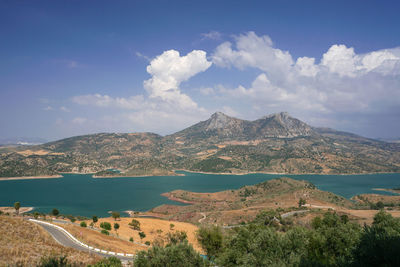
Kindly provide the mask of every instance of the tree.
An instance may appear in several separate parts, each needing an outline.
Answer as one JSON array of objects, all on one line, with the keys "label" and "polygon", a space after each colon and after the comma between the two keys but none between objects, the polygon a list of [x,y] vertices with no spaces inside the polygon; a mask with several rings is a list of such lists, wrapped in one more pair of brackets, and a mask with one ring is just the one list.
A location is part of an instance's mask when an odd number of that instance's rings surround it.
[{"label": "tree", "polygon": [[116,211],[113,211],[112,214],[112,218],[113,216],[114,220],[118,220],[116,219],[120,218],[120,213]]},{"label": "tree", "polygon": [[107,222],[101,222],[100,225],[100,227],[106,230],[109,230],[110,232],[111,228],[111,224]]},{"label": "tree", "polygon": [[129,223],[130,227],[131,225],[133,229],[136,230],[140,231],[140,222],[138,220],[134,219],[131,219],[133,220]]},{"label": "tree", "polygon": [[306,204],[306,200],[302,198],[300,198],[298,204],[299,207],[301,207]]},{"label": "tree", "polygon": [[202,247],[206,253],[212,260],[222,251],[223,243],[223,236],[221,228],[217,226],[213,226],[211,227],[204,227],[200,228],[197,232],[197,238]]},{"label": "tree", "polygon": [[94,225],[95,225],[98,220],[98,217],[96,216],[92,216],[92,221]]},{"label": "tree", "polygon": [[393,218],[391,214],[390,214],[382,210],[375,215],[374,220],[371,226],[364,226],[364,232],[361,237],[360,241],[355,252],[355,261],[358,266],[400,266],[400,218]]},{"label": "tree", "polygon": [[141,240],[146,237],[146,234],[143,232],[139,232],[139,236]]},{"label": "tree", "polygon": [[52,210],[52,215],[57,216],[59,215],[59,210],[55,208]]},{"label": "tree", "polygon": [[118,223],[114,223],[114,230],[117,231],[119,229],[120,225]]},{"label": "tree", "polygon": [[182,242],[175,245],[171,245],[166,247],[154,246],[148,250],[139,252],[136,257],[134,261],[134,267],[147,267],[152,266],[156,267],[171,266],[194,266],[203,267],[210,266],[210,263],[194,250],[192,246],[186,242]]},{"label": "tree", "polygon": [[14,205],[15,211],[16,209],[16,214],[19,215],[19,210],[21,206],[20,202],[15,202]]},{"label": "tree", "polygon": [[176,226],[175,225],[171,223],[170,226],[170,230],[174,230],[172,229]]},{"label": "tree", "polygon": [[81,227],[87,227],[87,226],[86,222],[82,221],[80,224]]}]

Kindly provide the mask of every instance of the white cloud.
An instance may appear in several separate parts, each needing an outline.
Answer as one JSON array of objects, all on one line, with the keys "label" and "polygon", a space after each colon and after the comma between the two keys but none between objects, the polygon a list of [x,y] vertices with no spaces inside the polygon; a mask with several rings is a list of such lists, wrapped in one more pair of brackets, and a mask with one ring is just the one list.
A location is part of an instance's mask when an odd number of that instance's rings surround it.
[{"label": "white cloud", "polygon": [[206,39],[215,40],[220,40],[221,38],[221,33],[217,31],[211,31],[207,33],[202,33],[201,36],[202,36],[202,40],[208,40]]},{"label": "white cloud", "polygon": [[218,46],[212,56],[213,62],[218,66],[225,68],[235,67],[240,70],[254,67],[263,73],[258,74],[250,86],[239,85],[235,88],[226,88],[220,85],[216,97],[224,100],[224,104],[236,101],[239,106],[244,106],[260,115],[272,112],[287,110],[294,114],[300,114],[313,121],[323,121],[322,116],[337,116],[334,114],[364,114],[391,113],[400,111],[400,48],[380,50],[364,54],[357,54],[353,48],[342,45],[332,45],[322,57],[321,62],[316,63],[314,58],[306,57],[298,57],[295,64],[290,53],[273,47],[273,43],[268,36],[257,36],[253,31],[249,33],[235,37],[235,43],[225,42]]},{"label": "white cloud", "polygon": [[85,105],[101,107],[111,107],[125,109],[133,109],[133,110],[142,108],[145,103],[144,97],[141,95],[132,96],[128,98],[116,97],[111,97],[107,95],[93,94],[91,95],[82,95],[73,97],[72,100],[73,102],[81,105]]},{"label": "white cloud", "polygon": [[236,42],[235,45],[236,49],[232,49],[232,43],[226,42],[218,46],[212,56],[213,64],[214,62],[217,66],[226,67],[233,66],[242,69],[249,67],[257,68],[267,72],[279,75],[287,72],[293,64],[293,60],[291,56],[287,51],[283,51],[279,49],[273,48],[272,40],[267,36],[258,36],[253,32],[249,32],[246,34],[235,37]]},{"label": "white cloud", "polygon": [[194,50],[185,56],[180,56],[179,52],[175,50],[168,50],[161,54],[151,61],[149,66],[147,66],[147,72],[153,76],[144,82],[144,87],[148,92],[150,98],[159,98],[167,102],[175,104],[184,109],[197,109],[197,104],[187,95],[182,93],[179,88],[180,84],[197,74],[206,70],[213,64],[206,59],[206,52],[199,50]]},{"label": "white cloud", "polygon": [[201,94],[206,96],[210,95],[213,95],[215,93],[214,89],[210,87],[205,87],[207,88],[201,88],[200,91]]},{"label": "white cloud", "polygon": [[303,57],[299,57],[296,62],[295,67],[299,73],[299,74],[304,76],[315,77],[319,71],[317,66],[315,64],[315,58]]},{"label": "white cloud", "polygon": [[47,107],[43,108],[43,110],[48,111],[50,111],[54,109],[50,106],[45,106]]},{"label": "white cloud", "polygon": [[346,76],[354,77],[357,69],[356,64],[357,59],[353,48],[348,48],[344,45],[332,45],[329,49],[323,56],[321,61],[321,65],[329,68],[330,72],[337,73],[342,76]]}]

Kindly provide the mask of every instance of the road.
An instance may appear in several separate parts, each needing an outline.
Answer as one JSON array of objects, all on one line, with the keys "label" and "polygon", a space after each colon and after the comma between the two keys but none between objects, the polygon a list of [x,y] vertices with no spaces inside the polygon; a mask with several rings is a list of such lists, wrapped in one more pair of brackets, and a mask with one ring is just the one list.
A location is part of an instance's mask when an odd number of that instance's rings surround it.
[{"label": "road", "polygon": [[95,249],[95,248],[90,249],[86,247],[81,243],[79,244],[77,240],[74,240],[67,233],[69,233],[65,230],[62,230],[55,225],[37,220],[34,220],[30,219],[30,221],[31,221],[38,224],[44,228],[58,243],[64,246],[73,248],[79,250],[84,251],[95,254],[105,257],[109,257],[113,256],[118,258],[123,261],[131,261],[133,260],[133,256],[127,257],[129,256],[123,256],[116,253],[114,253],[115,255],[110,254],[110,252],[106,252],[99,249]]}]

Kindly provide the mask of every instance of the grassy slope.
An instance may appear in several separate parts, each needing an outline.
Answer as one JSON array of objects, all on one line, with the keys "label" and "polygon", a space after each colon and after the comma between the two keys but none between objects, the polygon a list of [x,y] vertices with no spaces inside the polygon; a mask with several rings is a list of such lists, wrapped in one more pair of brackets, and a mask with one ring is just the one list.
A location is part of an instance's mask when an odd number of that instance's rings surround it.
[{"label": "grassy slope", "polygon": [[1,215],[0,218],[0,266],[12,266],[16,265],[21,266],[36,266],[40,261],[43,256],[57,255],[64,255],[68,256],[68,262],[81,266],[94,263],[100,259],[99,257],[75,250],[70,248],[66,248],[57,243],[48,233],[39,226],[33,223],[18,218]]}]

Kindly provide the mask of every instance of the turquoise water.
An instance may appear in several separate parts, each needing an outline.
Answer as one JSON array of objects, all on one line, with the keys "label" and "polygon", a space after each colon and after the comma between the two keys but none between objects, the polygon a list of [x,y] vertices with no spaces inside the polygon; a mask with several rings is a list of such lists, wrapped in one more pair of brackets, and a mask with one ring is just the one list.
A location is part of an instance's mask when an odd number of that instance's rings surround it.
[{"label": "turquoise water", "polygon": [[91,175],[65,174],[63,178],[53,179],[23,180],[0,181],[0,206],[12,206],[14,202],[20,201],[23,206],[34,206],[38,212],[48,212],[55,208],[59,209],[61,213],[86,216],[108,216],[107,212],[113,210],[117,211],[132,210],[145,211],[162,204],[180,204],[161,196],[161,193],[177,189],[199,192],[214,192],[229,189],[236,189],[245,185],[251,185],[275,178],[285,176],[307,180],[316,185],[319,189],[329,191],[348,198],[361,193],[374,193],[391,194],[372,190],[374,188],[389,188],[400,187],[400,174],[341,175],[282,175],[260,174],[238,175],[219,175],[181,172],[186,176],[164,176],[125,178],[113,178],[93,179]]}]

